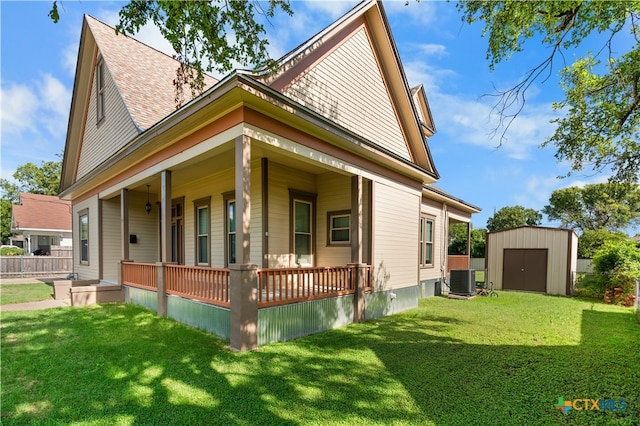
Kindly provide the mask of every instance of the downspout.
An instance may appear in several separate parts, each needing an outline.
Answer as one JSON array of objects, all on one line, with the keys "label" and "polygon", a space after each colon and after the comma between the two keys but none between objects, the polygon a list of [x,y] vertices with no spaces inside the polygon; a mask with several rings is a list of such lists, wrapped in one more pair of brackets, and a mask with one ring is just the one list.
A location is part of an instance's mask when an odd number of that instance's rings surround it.
[{"label": "downspout", "polygon": [[443,203],[442,213],[443,219],[443,230],[442,234],[443,248],[441,259],[441,272],[442,282],[447,286],[446,279],[446,264],[448,252],[448,215],[447,204]]}]

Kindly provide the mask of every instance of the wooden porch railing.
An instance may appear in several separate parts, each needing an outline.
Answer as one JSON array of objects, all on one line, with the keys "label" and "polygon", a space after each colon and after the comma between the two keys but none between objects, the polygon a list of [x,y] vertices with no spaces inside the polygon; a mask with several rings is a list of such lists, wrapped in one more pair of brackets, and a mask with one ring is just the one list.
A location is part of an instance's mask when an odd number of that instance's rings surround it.
[{"label": "wooden porch railing", "polygon": [[122,262],[122,284],[149,290],[157,291],[157,264],[149,263]]},{"label": "wooden porch railing", "polygon": [[165,265],[166,289],[167,293],[208,303],[224,307],[229,307],[229,277],[230,273],[229,269],[204,267],[177,265]]},{"label": "wooden porch railing", "polygon": [[337,296],[355,293],[356,285],[356,266],[345,266],[343,267],[333,267],[267,268],[258,270],[258,307],[265,307]]},{"label": "wooden porch railing", "polygon": [[447,272],[449,272],[453,269],[469,269],[470,259],[469,255],[448,255],[447,260],[447,266],[448,264]]}]

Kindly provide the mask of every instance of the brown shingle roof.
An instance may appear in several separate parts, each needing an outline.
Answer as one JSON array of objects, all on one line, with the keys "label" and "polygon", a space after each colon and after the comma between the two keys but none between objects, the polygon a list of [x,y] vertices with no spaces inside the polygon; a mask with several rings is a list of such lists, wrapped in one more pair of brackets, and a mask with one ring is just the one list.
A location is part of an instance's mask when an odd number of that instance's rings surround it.
[{"label": "brown shingle roof", "polygon": [[[123,35],[116,35],[115,29],[86,14],[85,18],[95,39],[99,50],[110,74],[113,79],[134,122],[142,130],[146,130],[176,110],[174,81],[179,64],[177,60],[134,39]],[[205,74],[205,90],[215,84],[217,80]],[[185,103],[192,98],[189,86],[185,86],[184,90],[185,98]]]},{"label": "brown shingle roof", "polygon": [[12,213],[13,221],[12,228],[21,230],[32,229],[71,231],[72,227],[71,201],[60,200],[57,196],[53,196],[27,193],[20,193],[20,200],[21,204],[13,205]]}]

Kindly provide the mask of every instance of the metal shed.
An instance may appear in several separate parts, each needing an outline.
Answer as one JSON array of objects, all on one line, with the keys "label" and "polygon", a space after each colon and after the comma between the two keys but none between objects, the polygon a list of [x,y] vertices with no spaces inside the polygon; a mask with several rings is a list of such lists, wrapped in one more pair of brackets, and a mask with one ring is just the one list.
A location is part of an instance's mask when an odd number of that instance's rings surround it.
[{"label": "metal shed", "polygon": [[488,276],[487,282],[492,280],[495,289],[528,291],[545,293],[555,295],[571,295],[577,263],[577,251],[578,235],[571,229],[524,226],[515,228],[487,233],[485,264]]}]

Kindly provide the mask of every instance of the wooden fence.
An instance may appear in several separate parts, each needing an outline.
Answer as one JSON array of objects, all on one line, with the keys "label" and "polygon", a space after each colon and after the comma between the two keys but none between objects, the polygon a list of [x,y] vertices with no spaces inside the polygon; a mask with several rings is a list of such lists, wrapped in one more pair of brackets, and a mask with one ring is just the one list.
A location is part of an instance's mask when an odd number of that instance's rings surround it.
[{"label": "wooden fence", "polygon": [[0,256],[0,274],[3,278],[14,277],[50,276],[65,275],[73,272],[73,268],[72,247],[64,247],[56,246],[51,248],[52,255],[48,256]]}]

